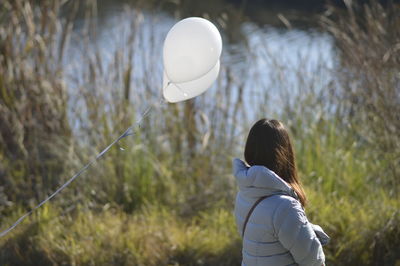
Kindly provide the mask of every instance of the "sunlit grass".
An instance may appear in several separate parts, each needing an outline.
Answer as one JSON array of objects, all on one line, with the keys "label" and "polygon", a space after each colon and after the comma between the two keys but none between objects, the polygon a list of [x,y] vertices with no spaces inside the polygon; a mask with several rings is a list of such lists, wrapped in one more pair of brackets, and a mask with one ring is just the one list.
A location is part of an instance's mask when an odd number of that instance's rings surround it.
[{"label": "sunlit grass", "polygon": [[[43,262],[50,263],[80,265],[94,264],[98,265],[109,264],[144,265],[208,265],[212,264],[231,265],[238,261],[240,257],[240,246],[239,237],[233,224],[233,217],[230,211],[223,209],[218,209],[205,213],[201,213],[193,219],[187,219],[177,216],[175,211],[153,206],[131,215],[116,209],[105,210],[99,213],[94,213],[88,210],[81,210],[69,215],[60,215],[59,210],[46,207],[37,212],[29,225],[23,225],[17,230],[12,238],[8,237],[1,240],[3,246],[8,250],[1,253],[2,265],[23,263],[28,265],[31,260],[33,266],[40,258]],[[20,237],[28,232],[32,234],[30,238]],[[22,249],[25,245],[30,246],[29,250]],[[35,226],[35,220],[40,222]]]}]

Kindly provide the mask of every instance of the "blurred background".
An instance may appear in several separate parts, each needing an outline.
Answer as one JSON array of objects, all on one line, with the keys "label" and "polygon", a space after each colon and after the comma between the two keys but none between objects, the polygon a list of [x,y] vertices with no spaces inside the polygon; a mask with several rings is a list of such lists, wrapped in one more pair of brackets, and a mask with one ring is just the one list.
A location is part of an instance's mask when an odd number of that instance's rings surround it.
[{"label": "blurred background", "polygon": [[0,240],[0,265],[241,265],[241,240],[234,223],[233,204],[237,190],[231,168],[232,157],[242,157],[246,136],[252,124],[262,117],[279,119],[288,127],[295,145],[298,167],[309,201],[306,211],[310,221],[321,225],[332,239],[325,249],[328,265],[400,265],[400,196],[400,5],[398,1],[244,0],[2,0],[0,4],[0,226],[3,231],[23,214],[53,192],[132,124],[146,108],[162,96],[162,45],[168,30],[180,19],[191,16],[200,16],[211,20],[221,32],[224,44],[220,75],[216,83],[203,95],[182,103],[157,105],[143,123],[137,134],[123,140],[65,190]]}]

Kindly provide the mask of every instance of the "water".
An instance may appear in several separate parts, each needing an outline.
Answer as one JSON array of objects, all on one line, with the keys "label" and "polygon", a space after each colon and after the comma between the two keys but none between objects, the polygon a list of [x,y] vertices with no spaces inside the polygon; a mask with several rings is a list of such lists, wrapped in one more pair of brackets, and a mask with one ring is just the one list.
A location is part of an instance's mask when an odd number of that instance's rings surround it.
[{"label": "water", "polygon": [[[335,64],[335,49],[333,40],[330,35],[318,28],[316,21],[317,14],[307,8],[300,10],[287,5],[283,6],[266,4],[261,1],[256,4],[249,4],[246,8],[224,1],[181,1],[179,6],[177,1],[150,1],[151,4],[144,3],[139,7],[137,2],[103,0],[97,2],[97,28],[92,43],[99,50],[103,60],[103,74],[112,73],[116,50],[125,55],[130,53],[127,49],[133,25],[132,20],[137,20],[136,38],[132,43],[134,51],[133,55],[134,77],[131,82],[133,88],[139,88],[129,98],[138,101],[145,99],[143,95],[143,84],[150,84],[151,89],[160,91],[162,82],[162,45],[167,32],[179,19],[190,16],[202,16],[211,20],[220,30],[223,36],[224,47],[221,63],[221,71],[219,86],[230,86],[229,99],[222,104],[233,112],[241,89],[244,104],[247,111],[247,118],[252,119],[260,113],[272,112],[279,113],[281,101],[295,101],[306,90],[312,90],[317,93],[327,87],[334,78],[330,73]],[[69,50],[68,63],[71,67],[70,73],[72,77],[78,68],[83,54],[74,52],[82,49],[80,40],[73,42]],[[208,99],[218,97],[215,85],[200,100],[203,109],[207,109]],[[251,104],[262,101],[269,102],[267,110],[252,110]],[[81,17],[77,17],[74,32],[79,32],[86,21]],[[229,74],[235,82],[228,84],[227,71],[229,67]],[[288,91],[290,95],[282,95]],[[128,58],[121,58],[123,62]]]}]

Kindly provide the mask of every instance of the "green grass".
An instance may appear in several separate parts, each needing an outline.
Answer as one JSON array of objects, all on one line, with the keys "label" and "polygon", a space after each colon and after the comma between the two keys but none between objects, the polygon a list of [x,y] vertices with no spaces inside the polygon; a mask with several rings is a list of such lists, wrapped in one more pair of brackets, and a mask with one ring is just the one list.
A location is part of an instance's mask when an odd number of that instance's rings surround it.
[{"label": "green grass", "polygon": [[[2,265],[14,265],[21,264],[28,265],[47,264],[90,265],[107,265],[111,264],[128,265],[229,265],[236,264],[240,257],[240,244],[238,235],[234,226],[232,213],[225,209],[217,209],[204,213],[200,213],[195,217],[188,220],[177,216],[174,211],[165,209],[161,207],[146,207],[140,212],[130,215],[118,209],[110,209],[95,213],[89,210],[78,210],[73,214],[61,215],[59,210],[46,206],[34,215],[29,225],[24,225],[16,229],[13,236],[2,240],[2,246],[1,259]],[[31,234],[27,239],[26,234]]]},{"label": "green grass", "polygon": [[325,121],[324,130],[320,125],[306,133],[304,138],[297,141],[299,166],[310,204],[307,210],[308,215],[311,221],[322,225],[331,237],[332,241],[325,249],[329,264],[338,265],[369,265],[377,261],[386,265],[390,265],[399,259],[398,255],[391,253],[387,237],[392,236],[390,245],[400,242],[399,226],[400,218],[400,200],[398,195],[392,196],[387,188],[377,185],[379,177],[375,170],[383,167],[369,162],[368,151],[365,147],[359,147],[354,140],[354,135],[339,134],[334,121]]},{"label": "green grass", "polygon": [[[131,206],[129,201],[118,204],[107,204],[100,208],[91,208],[80,206],[66,213],[54,203],[47,204],[29,219],[0,241],[0,257],[2,264],[19,265],[41,261],[43,265],[59,264],[78,265],[99,265],[110,264],[133,265],[237,265],[241,258],[241,245],[239,235],[236,230],[231,205],[232,197],[221,203],[213,201],[210,208],[202,211],[187,210],[187,205],[195,207],[195,203],[185,202],[163,202],[160,197],[141,204],[139,209],[127,211],[123,206]],[[311,129],[303,136],[298,135],[295,141],[299,166],[309,199],[307,211],[310,221],[322,225],[332,239],[330,243],[325,249],[329,265],[368,265],[378,260],[390,265],[398,260],[397,254],[393,253],[392,247],[400,244],[400,212],[400,199],[391,196],[382,188],[376,186],[374,182],[365,182],[370,175],[370,167],[362,156],[362,149],[347,143],[349,138],[335,133],[336,131],[328,126],[324,129]],[[141,187],[145,189],[146,183],[154,179],[154,168],[140,160],[136,163],[147,169],[132,164],[129,173],[138,173],[142,177],[138,180],[125,180],[128,185],[127,195],[131,196],[148,194],[147,200],[155,196],[150,190],[140,191],[133,189]],[[172,190],[170,179],[165,179],[167,192],[180,191],[184,193],[185,186],[176,184]],[[12,222],[19,215],[15,214],[2,221],[2,228]],[[79,185],[90,185],[90,181],[78,180]]]}]

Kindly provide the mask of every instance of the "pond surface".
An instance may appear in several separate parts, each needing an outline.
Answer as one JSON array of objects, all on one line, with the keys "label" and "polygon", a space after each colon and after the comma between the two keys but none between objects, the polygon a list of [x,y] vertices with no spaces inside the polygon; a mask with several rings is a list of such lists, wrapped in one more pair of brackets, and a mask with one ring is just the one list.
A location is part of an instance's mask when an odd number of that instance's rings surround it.
[{"label": "pond surface", "polygon": [[[134,21],[139,21],[136,38],[133,42],[135,52],[133,53],[134,69],[133,87],[140,87],[150,79],[152,84],[162,84],[162,45],[168,30],[180,19],[190,16],[201,16],[211,20],[220,30],[223,36],[224,48],[221,61],[222,71],[229,68],[229,74],[234,80],[232,86],[232,102],[237,98],[239,88],[243,89],[244,102],[260,101],[263,97],[278,103],[282,98],[281,90],[290,91],[289,96],[301,94],[305,87],[311,87],[315,91],[323,90],[332,80],[331,70],[334,66],[336,54],[333,38],[318,27],[319,8],[305,7],[277,1],[268,4],[261,1],[247,1],[246,5],[232,1],[212,0],[204,1],[123,1],[102,0],[97,2],[96,13],[96,35],[91,41],[99,50],[105,62],[111,62],[115,56],[115,51],[119,50],[126,54],[126,45],[129,41]],[[74,50],[81,48],[80,40],[75,40],[69,50],[69,61],[75,63],[71,69],[72,76],[79,64],[80,56]],[[75,22],[74,32],[81,31],[86,19],[78,16]],[[226,83],[227,73],[221,77],[220,85]],[[250,116],[256,115],[257,111],[250,111]],[[215,86],[209,90],[215,94]]]}]

